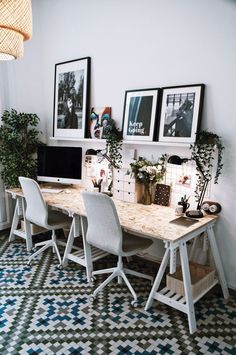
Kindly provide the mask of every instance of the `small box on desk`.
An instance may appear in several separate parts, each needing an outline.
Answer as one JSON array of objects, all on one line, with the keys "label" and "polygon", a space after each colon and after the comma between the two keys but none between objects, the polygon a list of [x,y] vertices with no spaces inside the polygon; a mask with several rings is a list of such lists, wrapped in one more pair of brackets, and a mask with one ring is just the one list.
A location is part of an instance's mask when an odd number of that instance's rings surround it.
[{"label": "small box on desk", "polygon": [[127,202],[136,203],[140,202],[143,194],[142,191],[142,185],[136,183],[135,178],[134,178],[127,174],[127,169],[121,168],[123,169],[114,169],[113,190],[113,197],[116,199],[122,200]]},{"label": "small box on desk", "polygon": [[[196,298],[213,284],[215,276],[215,269],[199,264],[190,261],[189,264],[191,281],[193,298]],[[180,266],[178,266],[174,274],[167,274],[166,281],[167,287],[170,291],[174,292],[179,295],[185,296],[184,288],[182,271]]]}]

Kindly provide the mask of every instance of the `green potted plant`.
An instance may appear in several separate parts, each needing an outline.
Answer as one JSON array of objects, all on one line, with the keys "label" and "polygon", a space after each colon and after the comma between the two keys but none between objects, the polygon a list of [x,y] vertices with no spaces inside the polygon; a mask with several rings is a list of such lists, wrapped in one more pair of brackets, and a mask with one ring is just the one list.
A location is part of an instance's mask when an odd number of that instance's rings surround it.
[{"label": "green potted plant", "polygon": [[[196,201],[198,202],[197,209],[200,211],[203,200],[206,190],[209,181],[213,179],[215,185],[217,184],[220,175],[222,171],[223,165],[222,160],[224,147],[222,143],[221,138],[215,133],[204,130],[197,133],[195,143],[190,146],[192,153],[191,158],[196,162],[197,178],[195,193]],[[216,159],[215,173],[213,173],[213,160]]]},{"label": "green potted plant", "polygon": [[157,162],[150,161],[146,158],[140,157],[134,160],[134,162],[130,163],[130,168],[127,173],[132,175],[131,176],[135,177],[136,182],[144,186],[144,191],[142,201],[143,204],[147,205],[152,203],[152,189],[153,185],[154,185],[162,180],[165,174],[166,170],[166,156],[164,153],[158,160]]},{"label": "green potted plant", "polygon": [[39,138],[40,130],[39,132],[36,128],[39,122],[39,118],[36,114],[28,113],[19,113],[14,109],[4,111],[1,119],[0,134],[0,154],[1,176],[6,187],[9,188],[18,187],[19,185],[18,177],[21,176],[36,178],[37,171],[37,160],[35,154],[38,146],[43,144]]},{"label": "green potted plant", "polygon": [[123,137],[122,139],[122,131],[120,131],[116,126],[116,122],[112,119],[110,119],[108,124],[103,134],[103,138],[107,139],[106,140],[106,156],[108,159],[112,167],[117,168],[121,166],[122,161],[122,157],[121,153]]}]

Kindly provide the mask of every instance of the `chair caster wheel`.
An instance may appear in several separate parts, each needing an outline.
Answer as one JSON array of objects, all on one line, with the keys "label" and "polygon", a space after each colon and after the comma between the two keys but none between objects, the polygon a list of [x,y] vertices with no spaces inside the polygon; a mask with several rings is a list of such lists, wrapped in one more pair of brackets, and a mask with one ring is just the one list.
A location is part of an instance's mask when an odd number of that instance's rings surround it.
[{"label": "chair caster wheel", "polygon": [[32,261],[28,261],[27,265],[28,267],[32,267]]},{"label": "chair caster wheel", "polygon": [[95,276],[91,276],[90,281],[90,282],[94,282],[96,279],[96,277]]},{"label": "chair caster wheel", "polygon": [[139,307],[138,306],[138,301],[137,300],[133,300],[131,303],[131,305],[135,308]]},{"label": "chair caster wheel", "polygon": [[63,268],[63,265],[62,264],[58,264],[57,268],[60,270],[64,269]]},{"label": "chair caster wheel", "polygon": [[93,303],[95,301],[95,297],[94,296],[90,296],[89,301],[90,299],[90,303]]}]

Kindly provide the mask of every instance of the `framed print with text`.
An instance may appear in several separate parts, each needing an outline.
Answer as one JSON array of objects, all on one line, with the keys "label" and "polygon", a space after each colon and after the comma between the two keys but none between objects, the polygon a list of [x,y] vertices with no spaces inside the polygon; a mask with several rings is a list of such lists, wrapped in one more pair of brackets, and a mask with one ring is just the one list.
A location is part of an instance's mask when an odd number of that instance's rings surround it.
[{"label": "framed print with text", "polygon": [[88,116],[89,101],[90,71],[90,57],[83,58],[56,64],[55,67],[54,96],[54,113],[53,132],[53,136],[59,138],[84,138],[85,134],[86,117]]},{"label": "framed print with text", "polygon": [[200,126],[200,122],[202,111],[205,84],[197,84],[195,85],[191,85],[162,88],[162,93],[161,110],[159,124],[159,134],[158,141],[170,143],[195,143],[196,134]]},{"label": "framed print with text", "polygon": [[123,120],[123,137],[125,140],[144,141],[152,141],[153,139],[156,117],[157,111],[157,107],[159,96],[159,89],[155,88],[156,89],[150,89],[130,90],[125,92],[125,98]]}]

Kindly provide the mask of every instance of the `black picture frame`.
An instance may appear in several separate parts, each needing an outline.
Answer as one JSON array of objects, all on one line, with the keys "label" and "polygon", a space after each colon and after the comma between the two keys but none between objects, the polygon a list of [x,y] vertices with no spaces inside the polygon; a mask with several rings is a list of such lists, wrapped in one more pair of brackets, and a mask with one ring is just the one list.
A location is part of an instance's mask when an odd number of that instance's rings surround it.
[{"label": "black picture frame", "polygon": [[123,139],[129,141],[153,141],[155,129],[158,103],[159,103],[160,89],[158,88],[152,88],[148,89],[143,89],[129,90],[125,91],[125,95],[123,117]]},{"label": "black picture frame", "polygon": [[86,119],[89,113],[90,83],[91,57],[85,57],[77,59],[63,62],[55,64],[54,89],[53,123],[53,136],[57,138],[67,138],[69,139],[84,138],[86,130]]},{"label": "black picture frame", "polygon": [[194,143],[196,138],[196,134],[199,130],[201,121],[205,88],[205,84],[192,84],[190,85],[186,85],[167,87],[162,87],[161,99],[161,103],[159,115],[159,122],[157,134],[157,139],[159,142],[174,143]]}]

